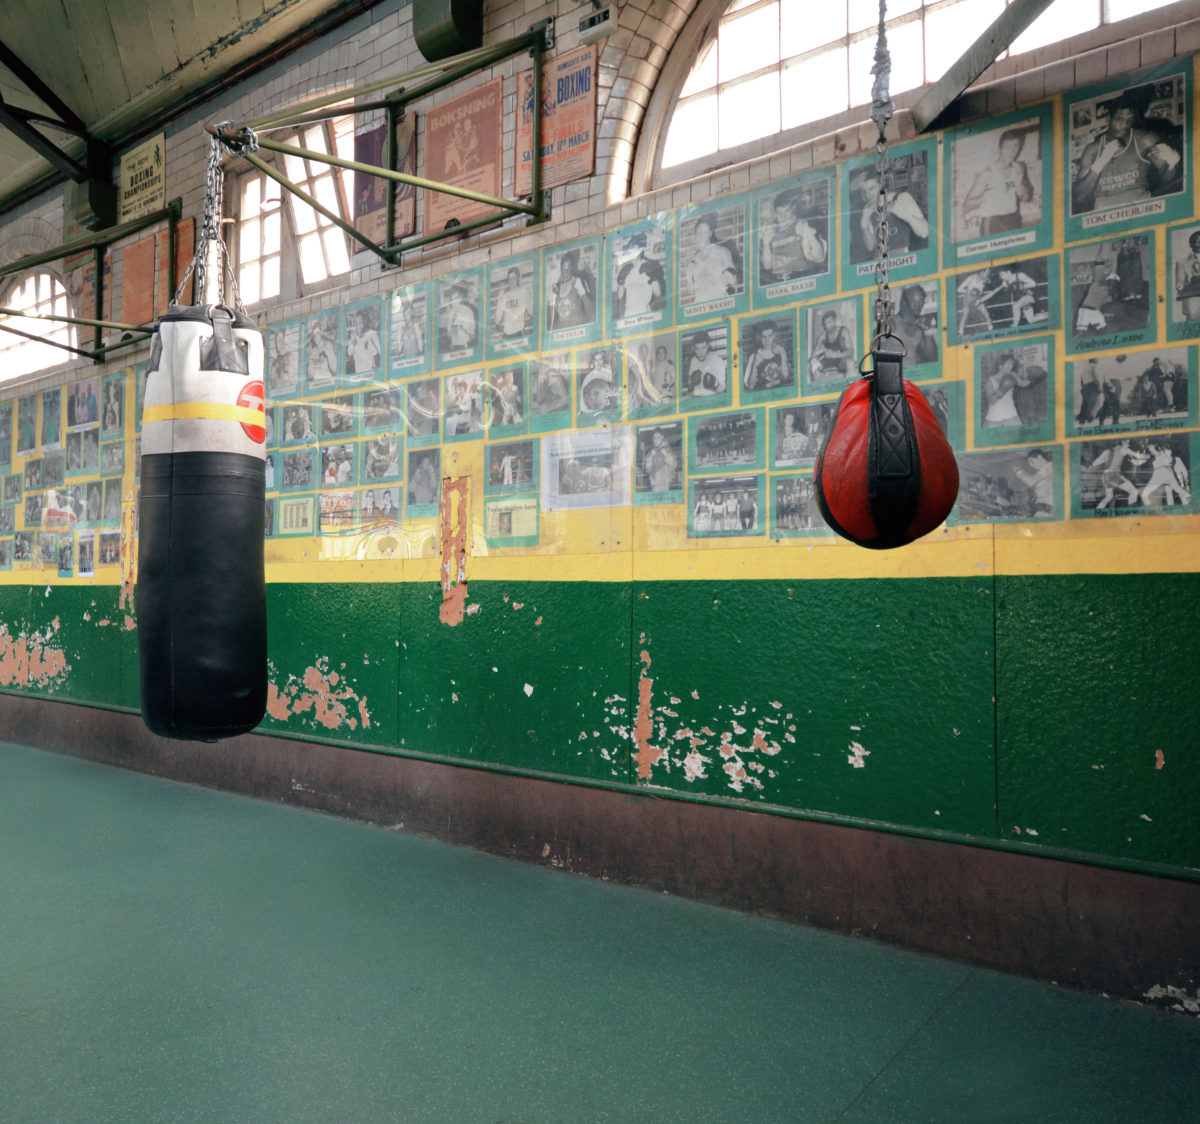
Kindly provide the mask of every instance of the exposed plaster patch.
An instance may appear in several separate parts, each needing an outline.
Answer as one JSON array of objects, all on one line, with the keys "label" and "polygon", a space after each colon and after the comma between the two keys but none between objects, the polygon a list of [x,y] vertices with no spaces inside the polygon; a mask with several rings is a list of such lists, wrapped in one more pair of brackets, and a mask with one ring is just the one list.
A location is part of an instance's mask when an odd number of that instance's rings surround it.
[{"label": "exposed plaster patch", "polygon": [[[269,667],[267,711],[275,721],[288,722],[294,717],[303,717],[307,723],[331,730],[347,727],[351,730],[370,728],[371,720],[366,697],[360,697],[347,680],[335,670],[329,670],[327,657],[321,657],[299,677],[290,674],[282,688],[274,680],[275,668]],[[351,715],[348,705],[353,705],[358,717]]]},{"label": "exposed plaster patch", "polygon": [[859,742],[855,741],[849,745],[850,754],[848,756],[847,760],[850,765],[855,768],[860,769],[865,767],[865,757],[870,755],[870,751],[865,749]]},{"label": "exposed plaster patch", "polygon": [[1155,766],[1157,770],[1162,770],[1165,766],[1165,757],[1162,750],[1158,749],[1156,752],[1156,764]]},{"label": "exposed plaster patch", "polygon": [[31,633],[21,632],[14,636],[5,624],[0,623],[0,685],[49,689],[60,685],[63,678],[71,668],[62,649],[50,644],[60,629],[60,620],[56,618],[45,629]]},{"label": "exposed plaster patch", "polygon": [[637,774],[640,779],[649,779],[654,766],[668,759],[666,751],[656,746],[651,745],[653,679],[646,675],[652,663],[648,650],[642,649],[639,656],[643,666],[639,677],[638,688],[638,702],[633,734],[637,750],[634,756],[637,763]]},{"label": "exposed plaster patch", "polygon": [[445,478],[442,482],[440,514],[441,572],[442,600],[439,615],[442,623],[454,627],[463,621],[468,591],[466,576],[467,538],[469,526],[469,477]]},{"label": "exposed plaster patch", "polygon": [[1195,996],[1191,995],[1184,989],[1169,985],[1155,985],[1143,993],[1143,997],[1151,1001],[1162,1000],[1171,1000],[1170,1009],[1194,1015],[1200,1015],[1200,987],[1196,991]]}]

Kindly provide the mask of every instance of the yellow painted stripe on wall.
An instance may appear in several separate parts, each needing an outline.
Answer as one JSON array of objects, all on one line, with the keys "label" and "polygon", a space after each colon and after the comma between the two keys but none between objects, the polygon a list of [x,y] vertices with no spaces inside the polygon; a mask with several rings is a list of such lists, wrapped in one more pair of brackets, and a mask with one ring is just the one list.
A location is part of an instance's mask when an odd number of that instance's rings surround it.
[{"label": "yellow painted stripe on wall", "polygon": [[143,414],[143,425],[158,422],[166,422],[180,420],[209,420],[239,422],[243,424],[259,427],[264,425],[264,410],[221,403],[197,402],[188,402],[146,407]]}]

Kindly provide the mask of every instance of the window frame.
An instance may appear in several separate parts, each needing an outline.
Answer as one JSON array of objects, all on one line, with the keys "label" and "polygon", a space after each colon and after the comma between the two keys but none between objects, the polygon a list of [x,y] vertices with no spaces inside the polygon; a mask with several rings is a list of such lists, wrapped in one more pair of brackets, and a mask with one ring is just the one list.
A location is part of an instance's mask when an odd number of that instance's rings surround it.
[{"label": "window frame", "polygon": [[[0,374],[0,385],[8,386],[36,378],[77,361],[78,356],[55,345],[62,344],[72,348],[80,348],[77,325],[31,318],[37,313],[31,313],[30,318],[13,317],[11,327],[43,337],[35,341],[6,331],[0,331],[0,366],[24,348],[45,347],[52,349],[48,354],[54,357],[54,361],[21,370],[11,375]],[[49,312],[54,313],[56,301],[61,298],[65,308],[58,315],[77,316],[70,289],[63,277],[54,270],[40,266],[0,279],[0,307],[27,311],[40,305],[45,309],[45,302],[37,300],[25,310],[11,303],[13,294],[30,281],[46,278],[50,281]],[[51,342],[50,337],[59,334],[64,338]]]}]

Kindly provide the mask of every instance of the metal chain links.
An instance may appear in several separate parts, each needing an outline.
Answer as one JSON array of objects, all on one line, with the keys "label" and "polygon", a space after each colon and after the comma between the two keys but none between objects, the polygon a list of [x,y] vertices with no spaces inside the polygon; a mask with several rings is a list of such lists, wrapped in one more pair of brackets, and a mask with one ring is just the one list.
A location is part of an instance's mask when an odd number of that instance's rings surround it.
[{"label": "metal chain links", "polygon": [[[225,278],[227,273],[237,311],[245,312],[228,251],[221,234],[221,223],[223,215],[224,176],[221,166],[221,151],[223,142],[215,132],[210,139],[210,152],[206,170],[204,216],[194,255],[185,272],[174,298],[173,304],[179,304],[189,277],[195,275],[195,291],[203,301],[210,244],[215,243],[220,249],[220,263],[217,284],[218,303],[225,304]],[[257,139],[251,133],[252,141],[244,147],[257,150]]]},{"label": "metal chain links", "polygon": [[873,75],[871,119],[878,128],[876,171],[879,185],[876,203],[877,241],[875,327],[872,348],[877,340],[892,335],[890,286],[888,278],[889,262],[888,238],[889,234],[887,186],[888,160],[886,128],[895,108],[889,92],[891,61],[886,39],[886,0],[879,0],[879,20]]}]

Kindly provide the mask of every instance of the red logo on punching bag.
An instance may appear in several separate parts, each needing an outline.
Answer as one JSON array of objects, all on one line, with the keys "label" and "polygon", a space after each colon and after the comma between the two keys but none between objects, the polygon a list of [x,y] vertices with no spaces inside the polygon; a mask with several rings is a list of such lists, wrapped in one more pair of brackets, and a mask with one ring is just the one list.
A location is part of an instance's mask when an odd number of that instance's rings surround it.
[{"label": "red logo on punching bag", "polygon": [[264,417],[264,423],[252,425],[242,422],[242,428],[249,439],[258,444],[263,444],[265,439],[264,385],[262,381],[254,381],[245,385],[238,396],[237,406],[254,410]]}]

